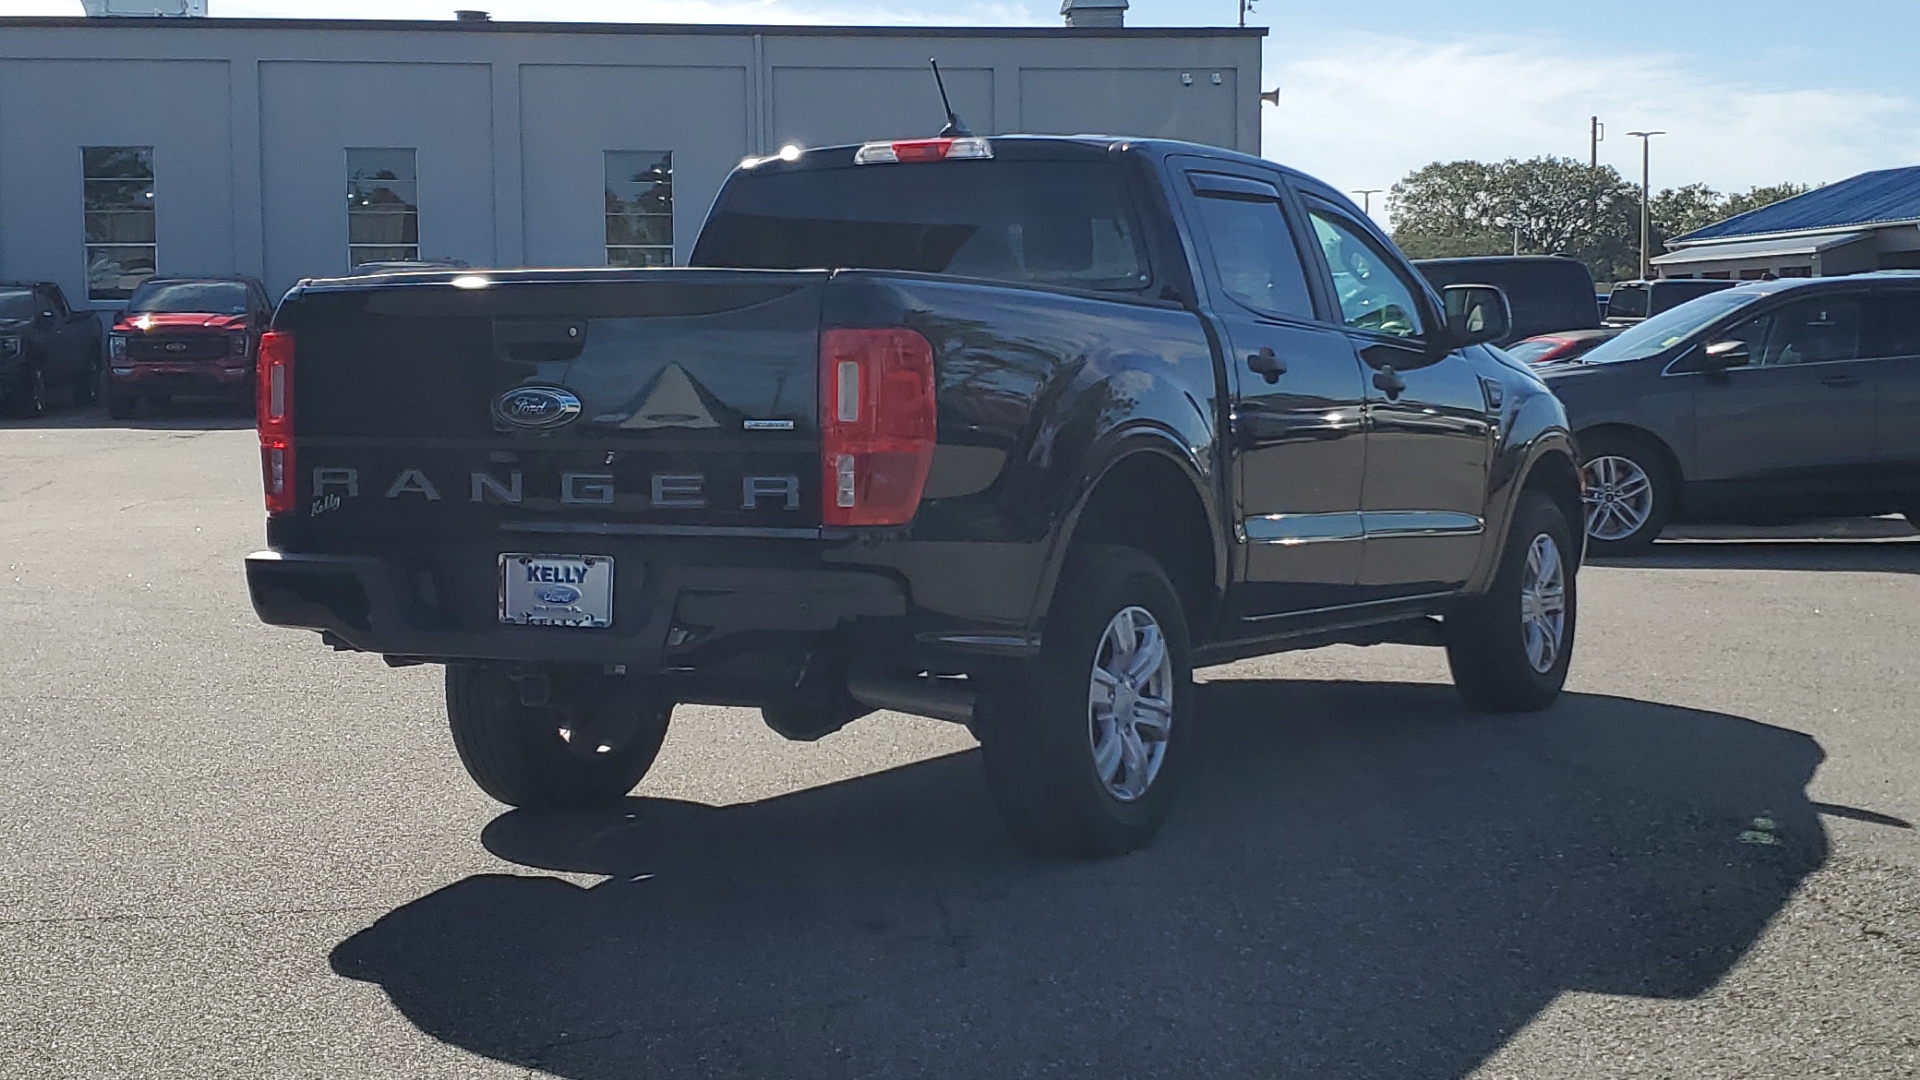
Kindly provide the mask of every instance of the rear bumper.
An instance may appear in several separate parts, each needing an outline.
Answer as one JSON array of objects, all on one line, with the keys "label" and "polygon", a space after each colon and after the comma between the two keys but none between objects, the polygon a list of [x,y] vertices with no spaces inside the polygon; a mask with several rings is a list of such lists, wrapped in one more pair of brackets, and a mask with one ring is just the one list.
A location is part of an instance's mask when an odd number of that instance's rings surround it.
[{"label": "rear bumper", "polygon": [[254,611],[267,624],[321,631],[338,645],[365,651],[435,661],[462,660],[626,664],[647,672],[678,663],[679,658],[744,640],[827,635],[853,623],[902,618],[908,608],[904,589],[894,578],[868,572],[804,568],[661,565],[645,569],[638,584],[617,576],[613,626],[597,629],[478,625],[469,610],[454,617],[433,572],[376,557],[298,554],[262,550],[246,557],[246,574]]}]

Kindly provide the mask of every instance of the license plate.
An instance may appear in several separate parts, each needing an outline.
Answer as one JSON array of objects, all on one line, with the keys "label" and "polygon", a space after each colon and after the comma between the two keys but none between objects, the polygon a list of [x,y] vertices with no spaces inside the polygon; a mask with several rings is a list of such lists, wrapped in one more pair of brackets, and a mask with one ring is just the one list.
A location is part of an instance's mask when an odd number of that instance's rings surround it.
[{"label": "license plate", "polygon": [[499,556],[501,577],[500,596],[500,620],[507,624],[595,628],[611,626],[614,564],[612,557],[600,555],[561,555],[504,553]]}]

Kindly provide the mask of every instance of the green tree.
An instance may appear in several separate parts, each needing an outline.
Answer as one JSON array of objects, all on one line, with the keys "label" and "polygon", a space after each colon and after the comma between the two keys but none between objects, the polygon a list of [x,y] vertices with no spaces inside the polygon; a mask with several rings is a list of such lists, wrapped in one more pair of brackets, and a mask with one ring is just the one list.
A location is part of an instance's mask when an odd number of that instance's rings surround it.
[{"label": "green tree", "polygon": [[1610,166],[1592,167],[1572,159],[1544,157],[1526,161],[1434,163],[1414,172],[1392,187],[1388,197],[1396,242],[1414,258],[1511,253],[1517,245],[1522,253],[1563,253],[1584,260],[1599,280],[1613,280],[1637,258],[1637,193]]},{"label": "green tree", "polygon": [[1788,181],[1772,185],[1756,186],[1746,193],[1729,195],[1723,204],[1721,220],[1775,203],[1811,191],[1811,186]]},{"label": "green tree", "polygon": [[1724,219],[1727,215],[1724,209],[1726,197],[1704,184],[1697,183],[1659,192],[1651,197],[1651,227],[1657,248],[1667,240],[1707,226]]},{"label": "green tree", "polygon": [[1389,190],[1388,206],[1394,225],[1393,235],[1397,244],[1412,258],[1434,258],[1502,253],[1511,242],[1511,229],[1501,224],[1503,187],[1499,166],[1475,161],[1457,161],[1448,163],[1435,162],[1408,175]]}]

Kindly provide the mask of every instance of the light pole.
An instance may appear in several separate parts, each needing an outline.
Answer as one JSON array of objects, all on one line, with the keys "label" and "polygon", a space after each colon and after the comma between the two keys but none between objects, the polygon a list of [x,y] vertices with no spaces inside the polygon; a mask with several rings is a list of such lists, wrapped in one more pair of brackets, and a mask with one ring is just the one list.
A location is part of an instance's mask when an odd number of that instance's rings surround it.
[{"label": "light pole", "polygon": [[1378,193],[1385,189],[1359,189],[1351,192],[1353,194],[1359,194],[1363,196],[1363,212],[1370,214],[1370,198],[1371,194]]},{"label": "light pole", "polygon": [[1641,189],[1642,199],[1639,278],[1647,281],[1650,271],[1649,247],[1650,243],[1650,195],[1649,178],[1650,148],[1651,138],[1667,133],[1663,131],[1635,131],[1627,133],[1629,137],[1640,137],[1643,142],[1643,172]]}]

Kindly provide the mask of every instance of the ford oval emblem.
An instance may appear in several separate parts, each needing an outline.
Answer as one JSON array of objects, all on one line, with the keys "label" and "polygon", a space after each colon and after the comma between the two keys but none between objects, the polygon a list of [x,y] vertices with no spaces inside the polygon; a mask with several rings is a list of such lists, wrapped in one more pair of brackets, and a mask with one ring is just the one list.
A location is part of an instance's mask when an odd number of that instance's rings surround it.
[{"label": "ford oval emblem", "polygon": [[580,590],[571,586],[558,584],[548,584],[537,589],[534,594],[540,603],[550,605],[570,605],[578,601],[582,595]]},{"label": "ford oval emblem", "polygon": [[507,391],[494,401],[495,417],[505,424],[526,429],[541,430],[556,428],[574,420],[581,413],[581,401],[575,394],[563,388],[548,386],[521,386]]}]

